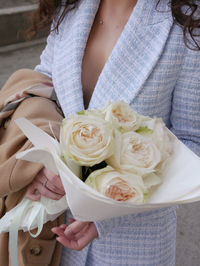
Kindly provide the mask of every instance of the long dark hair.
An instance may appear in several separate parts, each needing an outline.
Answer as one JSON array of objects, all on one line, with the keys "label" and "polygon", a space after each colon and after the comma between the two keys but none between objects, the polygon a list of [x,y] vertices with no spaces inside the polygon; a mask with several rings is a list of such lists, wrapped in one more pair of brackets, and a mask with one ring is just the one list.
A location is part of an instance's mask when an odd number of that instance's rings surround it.
[{"label": "long dark hair", "polygon": [[[171,0],[169,3],[175,23],[179,24],[183,30],[184,40],[185,44],[191,49],[200,50],[200,0]],[[28,30],[26,35],[29,39],[36,34],[39,30],[46,27],[50,25],[57,14],[60,13],[60,9],[63,8],[63,10],[57,20],[53,30],[59,31],[59,26],[62,21],[69,10],[73,9],[80,0],[39,0],[39,5],[38,9],[34,12],[32,20],[32,25]],[[162,0],[158,0],[158,3]]]}]

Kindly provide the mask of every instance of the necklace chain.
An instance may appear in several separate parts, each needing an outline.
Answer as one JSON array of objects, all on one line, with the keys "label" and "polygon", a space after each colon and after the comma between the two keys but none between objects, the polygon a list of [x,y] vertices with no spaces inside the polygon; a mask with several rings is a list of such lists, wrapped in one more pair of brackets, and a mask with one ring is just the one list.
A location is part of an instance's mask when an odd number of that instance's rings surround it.
[{"label": "necklace chain", "polygon": [[101,25],[104,23],[103,19],[100,19],[99,22],[100,26]]}]

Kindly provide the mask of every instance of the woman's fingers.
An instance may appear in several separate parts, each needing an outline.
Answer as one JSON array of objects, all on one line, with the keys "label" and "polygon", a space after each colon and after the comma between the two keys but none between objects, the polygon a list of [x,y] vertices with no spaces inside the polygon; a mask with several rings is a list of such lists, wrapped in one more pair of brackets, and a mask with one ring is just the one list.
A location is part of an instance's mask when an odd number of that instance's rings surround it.
[{"label": "woman's fingers", "polygon": [[70,224],[76,221],[74,218],[69,218],[69,220],[68,220]]},{"label": "woman's fingers", "polygon": [[51,229],[53,233],[57,234],[59,236],[64,236],[64,232],[65,228],[63,226],[63,229],[60,225],[60,227],[55,227]]},{"label": "woman's fingers", "polygon": [[65,192],[61,182],[60,177],[56,175],[44,167],[36,176],[31,184],[27,187],[26,197],[30,199],[35,201],[40,200],[41,195],[54,200],[58,200],[63,196],[65,195]]},{"label": "woman's fingers", "polygon": [[89,223],[87,222],[78,221],[74,221],[74,222],[67,226],[64,232],[65,236],[69,239],[74,239],[75,235],[80,232],[84,229],[87,228]]},{"label": "woman's fingers", "polygon": [[45,169],[44,167],[42,172],[47,178],[50,182],[51,183],[62,193],[65,193],[65,191],[61,181],[60,177],[56,175],[52,172],[46,168]]},{"label": "woman's fingers", "polygon": [[47,181],[45,184],[45,187],[51,191],[56,193],[62,196],[66,195],[65,194],[65,191],[62,190],[57,187],[48,180]]},{"label": "woman's fingers", "polygon": [[44,185],[38,184],[38,187],[37,188],[41,195],[54,200],[59,200],[63,195],[58,194],[55,192],[50,190],[46,187],[42,186]]},{"label": "woman's fingers", "polygon": [[56,227],[52,228],[52,231],[60,236],[65,236],[67,239],[72,240],[76,240],[80,238],[81,234],[82,234],[87,230],[89,223],[78,222],[76,221],[77,226],[71,228],[71,224],[69,225],[63,224],[58,227]]},{"label": "woman's fingers", "polygon": [[98,236],[98,233],[96,227],[94,223],[89,223],[89,225],[85,233],[82,235],[81,236],[77,241],[78,246],[78,250],[80,250],[84,248],[86,246],[94,239]]},{"label": "woman's fingers", "polygon": [[70,225],[60,225],[62,226],[52,228],[53,232],[58,235],[57,240],[58,241],[66,247],[76,250],[80,250],[86,246],[90,242],[95,238],[98,236],[97,230],[95,224],[92,222],[87,222],[75,221],[72,219],[70,219]]},{"label": "woman's fingers", "polygon": [[[97,230],[95,224],[91,222],[87,224],[89,225],[85,225],[85,227],[79,227],[79,229],[82,228],[79,232],[75,234],[75,235],[77,239],[72,238],[69,239],[66,235],[65,233],[66,229],[64,232],[64,236],[62,232],[62,234],[58,234],[57,241],[58,241],[66,247],[76,250],[80,250],[87,246],[92,240],[98,236]],[[79,235],[78,239],[77,236],[77,235]],[[66,228],[67,229],[69,226]],[[82,230],[82,234],[81,232]]]},{"label": "woman's fingers", "polygon": [[46,187],[44,187],[44,185],[38,181],[33,181],[29,186],[26,193],[26,197],[30,199],[35,201],[40,200],[41,195],[54,200],[58,200],[64,195],[61,195],[50,190]]},{"label": "woman's fingers", "polygon": [[61,226],[60,224],[60,228],[65,230],[67,226],[66,224],[62,224]]}]

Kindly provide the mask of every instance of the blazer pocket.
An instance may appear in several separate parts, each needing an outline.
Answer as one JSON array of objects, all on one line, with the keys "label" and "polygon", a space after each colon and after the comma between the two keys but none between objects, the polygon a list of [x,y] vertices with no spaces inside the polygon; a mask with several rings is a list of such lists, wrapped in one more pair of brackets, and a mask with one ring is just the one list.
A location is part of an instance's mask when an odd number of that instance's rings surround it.
[{"label": "blazer pocket", "polygon": [[46,240],[36,239],[29,237],[28,237],[26,241],[24,243],[22,247],[21,252],[23,263],[23,264],[27,266],[32,265],[42,266],[46,266],[50,265],[55,248],[56,243],[56,239]]}]

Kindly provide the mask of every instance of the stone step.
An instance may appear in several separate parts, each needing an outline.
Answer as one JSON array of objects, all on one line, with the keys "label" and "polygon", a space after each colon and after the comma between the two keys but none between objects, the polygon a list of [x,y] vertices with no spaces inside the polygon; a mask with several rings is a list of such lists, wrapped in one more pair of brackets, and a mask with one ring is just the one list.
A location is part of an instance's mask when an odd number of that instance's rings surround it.
[{"label": "stone step", "polygon": [[[8,1],[4,1],[4,6],[2,2],[1,1],[0,8],[0,47],[14,44],[24,42],[25,40],[24,36],[23,35],[23,30],[27,29],[29,27],[30,23],[30,17],[32,12],[37,9],[38,4],[37,4],[35,0],[30,1],[26,0],[6,0]],[[40,38],[41,38],[47,35],[47,30],[42,30],[35,39]]]},{"label": "stone step", "polygon": [[0,9],[2,8],[6,8],[19,6],[28,5],[35,4],[39,1],[37,0],[7,0],[5,1],[1,1],[0,4]]}]

